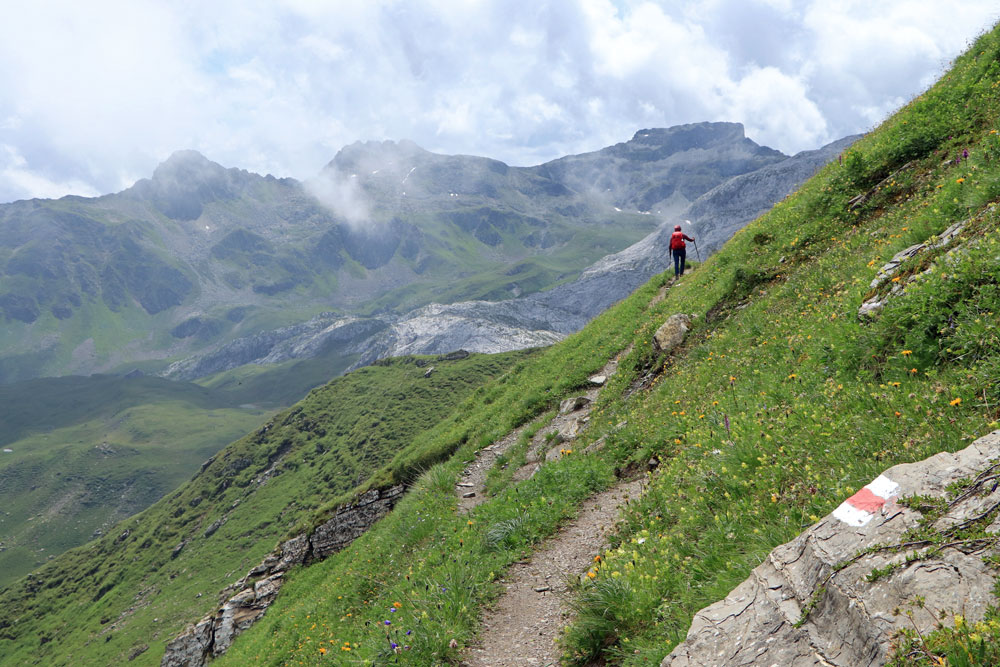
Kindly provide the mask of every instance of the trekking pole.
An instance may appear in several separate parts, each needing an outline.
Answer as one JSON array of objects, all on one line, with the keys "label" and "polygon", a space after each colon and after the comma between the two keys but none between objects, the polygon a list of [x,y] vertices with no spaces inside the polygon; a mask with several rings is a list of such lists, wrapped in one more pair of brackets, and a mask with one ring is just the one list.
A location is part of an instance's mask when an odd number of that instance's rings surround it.
[{"label": "trekking pole", "polygon": [[[700,252],[698,248],[697,243],[696,241],[691,241],[695,244],[696,254],[698,258],[699,264],[701,263]],[[689,220],[685,220],[684,222],[690,226],[691,225],[691,221]]]}]

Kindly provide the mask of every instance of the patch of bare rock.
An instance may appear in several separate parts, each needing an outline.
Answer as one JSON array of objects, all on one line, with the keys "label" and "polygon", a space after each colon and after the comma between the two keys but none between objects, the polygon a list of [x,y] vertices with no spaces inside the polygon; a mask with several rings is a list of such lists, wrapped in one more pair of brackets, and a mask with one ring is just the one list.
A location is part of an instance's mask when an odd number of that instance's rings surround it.
[{"label": "patch of bare rock", "polygon": [[[988,606],[998,603],[992,592],[998,572],[984,564],[984,557],[998,553],[996,535],[1000,527],[1000,464],[1000,431],[995,431],[957,453],[940,453],[921,462],[894,466],[796,539],[773,550],[751,576],[722,600],[696,613],[686,639],[662,661],[662,667],[778,665],[785,667],[821,665],[850,667],[884,665],[889,657],[894,634],[906,626],[925,634],[960,613],[971,623],[981,620]],[[943,546],[911,541],[899,549],[880,548],[904,543],[907,531],[930,521],[919,512],[899,504],[896,499],[915,496],[947,499],[947,512],[930,525],[946,537],[957,526],[984,525],[986,538],[946,539]],[[947,487],[960,481],[972,481],[965,492],[953,498]],[[893,566],[888,575],[869,579],[871,572]],[[918,597],[926,601],[926,609],[916,609]]]},{"label": "patch of bare rock", "polygon": [[365,493],[354,503],[339,508],[330,519],[319,526],[309,535],[303,534],[286,541],[238,581],[220,593],[221,604],[215,611],[190,626],[167,644],[160,667],[203,667],[211,657],[219,656],[228,650],[236,636],[247,629],[262,616],[275,599],[284,581],[284,573],[295,566],[323,559],[347,546],[391,510],[402,496],[405,490],[402,484],[384,489],[374,489]]}]

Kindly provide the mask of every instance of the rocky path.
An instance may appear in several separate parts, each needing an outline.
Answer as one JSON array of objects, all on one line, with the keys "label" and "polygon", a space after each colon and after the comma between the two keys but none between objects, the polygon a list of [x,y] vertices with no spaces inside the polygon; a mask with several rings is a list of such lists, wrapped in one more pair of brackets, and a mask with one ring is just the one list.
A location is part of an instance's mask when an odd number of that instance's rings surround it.
[{"label": "rocky path", "polygon": [[[578,396],[562,402],[558,413],[551,422],[535,434],[527,458],[527,464],[515,473],[514,481],[521,481],[531,476],[544,461],[557,458],[561,444],[572,440],[587,424],[592,407],[607,379],[617,371],[619,359],[632,351],[630,347],[606,363],[598,373],[591,377],[592,387]],[[529,424],[516,429],[503,438],[480,450],[474,461],[468,465],[456,486],[459,513],[466,513],[486,499],[485,486],[487,474],[501,455],[506,455],[517,442]],[[550,434],[556,434],[554,440]]]},{"label": "rocky path", "polygon": [[480,450],[475,459],[466,469],[456,487],[456,492],[459,497],[457,510],[461,513],[466,513],[486,499],[485,490],[485,484],[488,473],[500,456],[506,454],[517,442],[521,434],[528,426],[527,424],[516,429],[503,438]]},{"label": "rocky path", "polygon": [[[585,501],[578,515],[534,553],[530,560],[514,564],[503,581],[506,591],[483,619],[479,643],[467,649],[462,665],[466,667],[505,667],[558,664],[559,652],[556,640],[569,615],[567,600],[570,582],[578,579],[607,544],[607,537],[618,519],[620,506],[641,492],[641,480],[620,482],[614,487]],[[587,425],[593,405],[607,379],[617,371],[618,359],[630,352],[629,348],[610,361],[591,379],[592,387],[578,396],[563,401],[557,415],[534,435],[525,465],[515,473],[514,480],[527,479],[544,464],[559,457],[560,449],[570,448],[576,437]],[[466,470],[456,489],[459,496],[459,511],[467,511],[485,499],[483,487],[488,469],[515,444],[523,431],[523,427],[482,450]]]},{"label": "rocky path", "polygon": [[583,574],[606,544],[606,537],[613,528],[619,514],[619,507],[641,493],[641,479],[623,483],[586,501],[577,517],[536,552],[529,561],[514,564],[504,582],[506,590],[494,608],[488,611],[483,620],[479,643],[468,649],[462,665],[466,667],[513,667],[558,665],[559,651],[556,641],[569,616],[567,602],[568,584]]}]

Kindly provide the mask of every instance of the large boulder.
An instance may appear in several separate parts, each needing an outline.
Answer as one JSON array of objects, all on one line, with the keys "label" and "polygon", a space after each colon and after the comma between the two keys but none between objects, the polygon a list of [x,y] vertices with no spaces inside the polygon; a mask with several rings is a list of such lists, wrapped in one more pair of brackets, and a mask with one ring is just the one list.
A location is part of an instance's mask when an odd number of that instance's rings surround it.
[{"label": "large boulder", "polygon": [[[991,534],[1000,528],[996,515],[1000,492],[985,474],[973,491],[954,499],[946,488],[959,480],[974,480],[1000,456],[1000,431],[995,431],[955,454],[941,453],[919,463],[894,466],[796,539],[775,549],[730,596],[696,613],[686,639],[663,660],[660,667],[755,665],[793,667],[812,665],[836,666],[883,665],[889,658],[891,636],[906,626],[925,634],[960,613],[971,623],[982,619],[987,607],[997,603],[993,591],[997,573],[984,563],[984,556],[996,551],[996,540],[949,539],[934,553],[928,544],[911,543],[903,548],[884,548],[906,542],[906,532],[928,522],[938,532],[977,517]],[[946,514],[932,522],[918,511],[901,506],[895,499],[916,496],[950,499]],[[914,609],[918,596],[926,601],[927,612],[906,614]],[[870,576],[878,569],[882,576]]]},{"label": "large boulder", "polygon": [[654,349],[660,352],[669,352],[682,343],[687,333],[691,327],[691,318],[685,314],[674,314],[669,317],[657,330],[654,334],[653,343]]}]

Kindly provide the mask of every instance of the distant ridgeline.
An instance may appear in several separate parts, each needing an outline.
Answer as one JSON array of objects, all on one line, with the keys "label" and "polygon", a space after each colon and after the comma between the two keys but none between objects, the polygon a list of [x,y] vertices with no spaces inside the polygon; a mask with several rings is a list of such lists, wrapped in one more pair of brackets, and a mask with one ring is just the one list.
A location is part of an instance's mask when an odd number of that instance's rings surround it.
[{"label": "distant ridgeline", "polygon": [[[100,197],[20,201],[0,206],[0,384],[40,376],[141,370],[159,373],[175,360],[174,376],[192,378],[249,363],[269,363],[339,349],[343,357],[366,352],[373,336],[415,307],[480,299],[495,301],[533,294],[572,280],[592,263],[635,242],[718,187],[747,174],[762,174],[757,203],[738,211],[740,225],[794,188],[816,165],[790,173],[782,167],[795,160],[747,139],[737,123],[707,123],[639,131],[629,142],[527,168],[515,168],[487,158],[435,155],[409,142],[357,143],[344,148],[315,179],[304,183],[225,168],[190,150],[175,153],[148,178],[121,192]],[[520,345],[552,342],[551,316],[513,322]],[[400,342],[399,331],[375,346],[387,351],[442,352],[426,341]],[[575,328],[600,311],[593,308],[574,317]],[[312,331],[307,345],[290,343],[304,329]],[[358,317],[346,328],[337,323],[343,316]],[[510,330],[477,337],[510,338]],[[638,282],[613,297],[623,298]],[[335,323],[336,334],[321,333]],[[467,343],[477,336],[461,332]]]}]

